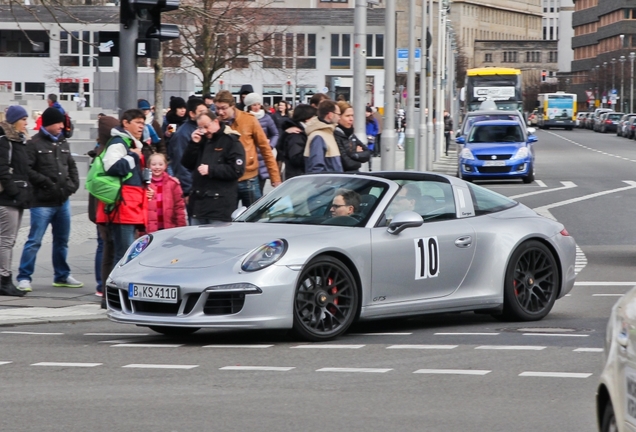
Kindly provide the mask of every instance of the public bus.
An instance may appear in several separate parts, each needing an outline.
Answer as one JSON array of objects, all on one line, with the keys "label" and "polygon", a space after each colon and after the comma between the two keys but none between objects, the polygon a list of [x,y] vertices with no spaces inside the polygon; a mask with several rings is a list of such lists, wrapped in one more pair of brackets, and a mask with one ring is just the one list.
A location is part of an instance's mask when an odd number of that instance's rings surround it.
[{"label": "public bus", "polygon": [[539,112],[537,125],[542,129],[549,129],[553,127],[563,128],[567,130],[572,130],[576,124],[577,108],[577,94],[567,93],[559,91],[555,93],[547,93],[539,94],[537,105]]},{"label": "public bus", "polygon": [[487,67],[485,68],[475,68],[467,70],[464,97],[464,104],[465,112],[475,111],[479,109],[482,102],[489,100],[494,101],[498,110],[516,111],[523,112],[522,86],[521,69],[497,67]]}]

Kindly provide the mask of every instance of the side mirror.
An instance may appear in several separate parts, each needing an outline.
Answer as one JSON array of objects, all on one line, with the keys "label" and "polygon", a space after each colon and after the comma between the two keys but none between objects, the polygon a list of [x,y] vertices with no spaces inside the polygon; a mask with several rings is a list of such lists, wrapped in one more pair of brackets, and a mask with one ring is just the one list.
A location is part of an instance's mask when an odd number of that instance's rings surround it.
[{"label": "side mirror", "polygon": [[535,143],[539,140],[538,139],[535,135],[531,135],[529,136],[528,137],[528,141],[526,142],[531,143]]},{"label": "side mirror", "polygon": [[456,133],[455,131],[455,136],[458,137],[462,135],[462,129],[457,129]]},{"label": "side mirror", "polygon": [[536,128],[535,128],[529,127],[531,128],[527,128],[527,133],[530,135],[535,134],[536,130]]},{"label": "side mirror", "polygon": [[247,209],[247,207],[243,206],[241,206],[232,212],[231,217],[232,220],[234,220],[244,213]]},{"label": "side mirror", "polygon": [[462,145],[466,143],[465,137],[461,136],[458,137],[457,136],[455,140],[457,144],[462,144]]},{"label": "side mirror", "polygon": [[396,235],[403,231],[404,229],[409,228],[420,227],[423,223],[423,219],[419,214],[412,211],[404,211],[397,214],[391,221],[387,230],[391,234]]}]

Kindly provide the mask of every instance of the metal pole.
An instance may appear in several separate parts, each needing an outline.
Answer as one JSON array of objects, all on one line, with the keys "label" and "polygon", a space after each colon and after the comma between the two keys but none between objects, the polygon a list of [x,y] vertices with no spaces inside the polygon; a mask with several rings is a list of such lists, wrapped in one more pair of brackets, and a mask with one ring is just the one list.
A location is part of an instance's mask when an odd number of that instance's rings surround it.
[{"label": "metal pole", "polygon": [[630,85],[630,113],[634,112],[633,111],[634,88],[634,61],[636,57],[636,53],[632,52],[629,54],[631,64]]},{"label": "metal pole", "polygon": [[[612,67],[612,87],[610,91],[610,92],[613,96],[615,89],[615,67],[616,59],[614,58],[613,57],[611,61]],[[614,110],[616,107],[616,101],[614,101],[614,104],[611,104],[611,100],[610,99],[610,108],[611,106]],[[611,105],[614,105],[613,108]]]},{"label": "metal pole", "polygon": [[427,72],[428,58],[425,54],[427,49],[427,24],[426,20],[427,14],[427,0],[422,0],[422,10],[421,53],[421,57],[422,67],[420,73],[420,114],[419,137],[417,170],[422,171],[427,171],[431,169],[428,166],[428,159],[427,120],[426,112],[427,102]]},{"label": "metal pole", "polygon": [[415,168],[414,164],[415,150],[415,0],[409,0],[408,39],[408,48],[409,52],[408,59],[407,84],[407,102],[405,140],[405,170],[412,170]]},{"label": "metal pole", "polygon": [[381,170],[395,170],[395,157],[397,141],[395,127],[395,103],[394,98],[396,63],[396,5],[395,1],[387,1],[385,8],[385,63],[384,102],[384,107],[383,126],[381,144],[382,147]]},{"label": "metal pole", "polygon": [[444,52],[443,41],[445,37],[444,8],[443,0],[439,0],[438,5],[438,41],[437,54],[436,99],[435,122],[436,161],[440,160],[442,152],[443,132],[442,126],[443,114],[443,98],[442,85],[443,63]]},{"label": "metal pole", "polygon": [[119,87],[118,110],[120,114],[129,109],[136,108],[137,104],[137,86],[136,41],[138,34],[138,20],[133,18],[127,28],[123,23],[120,27],[120,54],[119,77]]},{"label": "metal pole", "polygon": [[621,68],[621,88],[620,93],[621,109],[624,113],[625,108],[624,91],[624,63],[626,59],[625,56],[621,55],[619,59]]},{"label": "metal pole", "polygon": [[367,0],[356,0],[355,6],[354,23],[354,47],[353,54],[354,58],[353,65],[353,94],[354,128],[355,134],[363,143],[367,142],[365,119],[366,101],[366,40]]},{"label": "metal pole", "polygon": [[433,117],[434,112],[433,95],[434,88],[433,83],[434,72],[433,74],[434,43],[435,39],[434,26],[433,0],[429,0],[429,12],[428,16],[429,20],[429,30],[432,36],[432,42],[429,50],[430,68],[430,74],[428,77],[428,81],[427,85],[428,89],[428,101],[427,106],[429,110],[427,121],[428,165],[428,169],[432,170],[432,162],[435,156],[434,148],[435,149]]}]

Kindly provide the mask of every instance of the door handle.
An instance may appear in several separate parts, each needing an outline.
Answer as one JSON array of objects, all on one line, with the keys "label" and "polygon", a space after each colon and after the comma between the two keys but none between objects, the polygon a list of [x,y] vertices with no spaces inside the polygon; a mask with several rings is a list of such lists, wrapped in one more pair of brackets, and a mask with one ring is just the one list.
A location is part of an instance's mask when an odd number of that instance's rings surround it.
[{"label": "door handle", "polygon": [[472,244],[472,237],[470,236],[462,236],[455,240],[455,245],[460,248],[467,248],[471,246]]}]

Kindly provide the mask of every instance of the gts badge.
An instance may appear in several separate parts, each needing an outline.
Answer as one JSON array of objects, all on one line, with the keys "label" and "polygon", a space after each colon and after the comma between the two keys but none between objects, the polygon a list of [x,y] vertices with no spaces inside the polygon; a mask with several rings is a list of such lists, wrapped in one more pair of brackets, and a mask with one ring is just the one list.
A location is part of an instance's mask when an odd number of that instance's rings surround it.
[{"label": "gts badge", "polygon": [[381,302],[386,300],[386,296],[380,296],[373,298],[372,302]]}]

